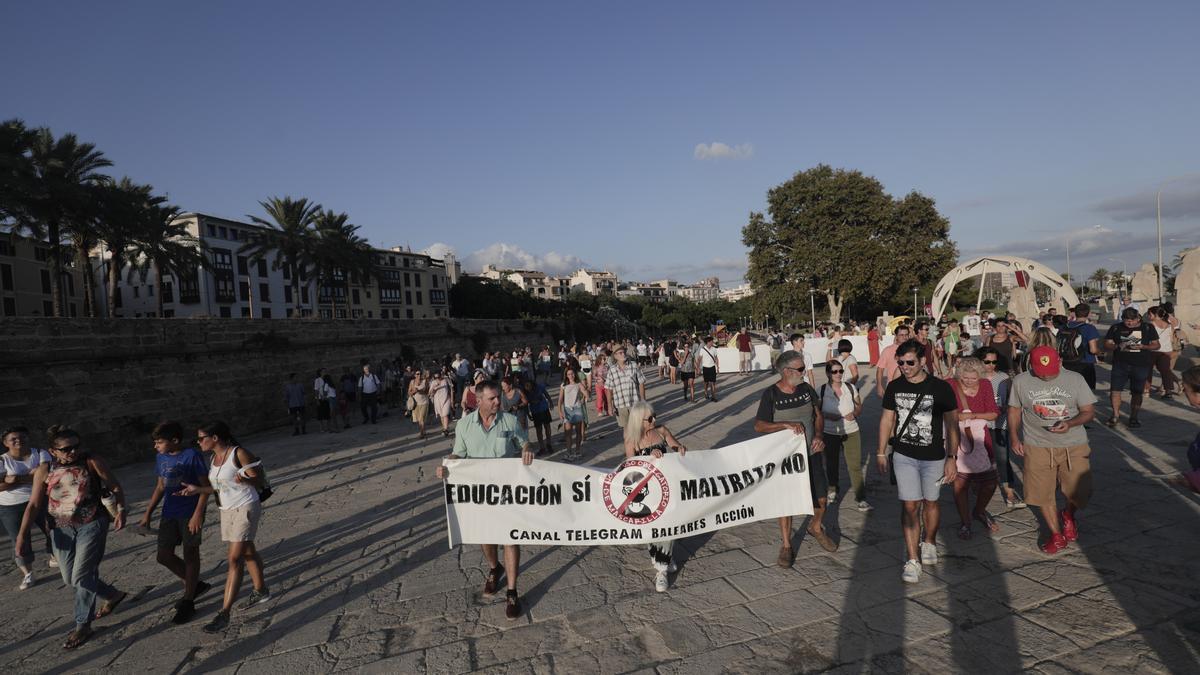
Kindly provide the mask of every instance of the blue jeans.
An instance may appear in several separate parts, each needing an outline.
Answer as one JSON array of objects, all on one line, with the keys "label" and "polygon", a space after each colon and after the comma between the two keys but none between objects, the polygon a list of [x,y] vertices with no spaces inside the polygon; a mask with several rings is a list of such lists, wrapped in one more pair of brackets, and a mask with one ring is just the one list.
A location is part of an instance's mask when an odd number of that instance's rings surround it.
[{"label": "blue jeans", "polygon": [[78,526],[60,526],[52,531],[52,543],[64,583],[75,588],[74,618],[77,626],[89,626],[94,616],[97,597],[108,600],[116,596],[117,590],[99,579],[99,566],[104,554],[109,523],[107,518],[101,517],[91,522]]},{"label": "blue jeans", "polygon": [[[28,502],[16,505],[0,505],[0,524],[14,543],[21,525]],[[30,569],[35,559],[32,548],[33,527],[32,526],[26,546],[19,556],[14,557],[14,561],[21,567]],[[44,511],[40,511],[35,524],[39,529],[44,526]],[[50,543],[48,539],[47,544],[47,550],[50,551]]]}]

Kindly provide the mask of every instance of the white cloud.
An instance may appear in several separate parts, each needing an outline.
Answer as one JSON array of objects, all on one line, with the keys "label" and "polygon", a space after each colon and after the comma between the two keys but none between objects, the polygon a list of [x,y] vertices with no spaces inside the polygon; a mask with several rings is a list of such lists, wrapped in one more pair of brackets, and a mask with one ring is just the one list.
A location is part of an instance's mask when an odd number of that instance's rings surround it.
[{"label": "white cloud", "polygon": [[557,275],[567,275],[582,267],[589,267],[585,261],[577,256],[552,251],[541,255],[531,253],[515,244],[498,242],[469,254],[463,261],[464,268],[473,272],[481,271],[485,265],[490,264],[502,269],[520,269],[535,270]]},{"label": "white cloud", "polygon": [[447,244],[440,242],[436,242],[418,252],[436,259],[443,259],[446,254],[457,255],[455,248]]},{"label": "white cloud", "polygon": [[750,143],[732,146],[719,142],[714,142],[710,144],[699,143],[694,147],[694,156],[696,160],[723,159],[747,159],[753,156],[754,149]]}]

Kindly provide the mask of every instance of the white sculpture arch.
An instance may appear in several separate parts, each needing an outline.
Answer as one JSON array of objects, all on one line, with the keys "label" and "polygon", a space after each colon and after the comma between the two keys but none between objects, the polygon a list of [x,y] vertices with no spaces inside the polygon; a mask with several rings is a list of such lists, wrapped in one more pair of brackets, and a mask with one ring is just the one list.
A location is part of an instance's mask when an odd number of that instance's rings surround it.
[{"label": "white sculpture arch", "polygon": [[[962,280],[991,273],[1004,274],[1011,274],[1019,271],[1028,274],[1030,279],[1029,289],[1034,282],[1042,283],[1051,289],[1057,299],[1064,300],[1069,308],[1079,303],[1078,297],[1063,278],[1048,267],[1035,261],[1023,258],[1008,256],[984,256],[970,261],[955,268],[945,275],[936,287],[932,301],[935,322],[941,319],[953,288]],[[984,285],[981,280],[979,297],[976,306],[980,304]],[[1018,311],[1018,319],[1027,320],[1035,317],[1022,317]]]}]

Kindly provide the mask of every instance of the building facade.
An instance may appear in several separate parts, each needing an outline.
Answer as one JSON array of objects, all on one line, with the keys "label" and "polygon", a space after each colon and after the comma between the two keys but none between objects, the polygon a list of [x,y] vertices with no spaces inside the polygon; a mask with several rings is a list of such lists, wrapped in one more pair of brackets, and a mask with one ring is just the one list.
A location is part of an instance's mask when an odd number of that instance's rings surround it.
[{"label": "building facade", "polygon": [[[0,234],[0,317],[33,316],[53,317],[53,297],[51,291],[51,248],[46,242],[11,234]],[[83,292],[82,277],[69,247],[63,247],[62,287],[65,300],[62,313],[65,318],[83,316]]]},{"label": "building facade", "polygon": [[581,268],[574,273],[570,279],[571,288],[583,290],[591,295],[598,295],[603,293],[616,294],[619,281],[616,274],[606,271],[585,270]]},{"label": "building facade", "polygon": [[754,291],[748,282],[738,286],[720,291],[720,297],[731,302],[734,302],[753,295]]}]

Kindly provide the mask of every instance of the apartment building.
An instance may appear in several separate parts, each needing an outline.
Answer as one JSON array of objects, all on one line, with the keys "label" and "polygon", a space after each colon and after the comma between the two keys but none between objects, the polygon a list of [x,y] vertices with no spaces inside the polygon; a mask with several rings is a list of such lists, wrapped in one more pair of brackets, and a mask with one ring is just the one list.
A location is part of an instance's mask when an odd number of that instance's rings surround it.
[{"label": "apartment building", "polygon": [[721,297],[721,291],[718,277],[709,277],[690,285],[680,286],[678,292],[680,296],[685,298],[694,302],[703,302],[715,300]]},{"label": "apartment building", "polygon": [[[6,317],[25,316],[53,317],[53,304],[51,290],[50,247],[46,242],[10,234],[0,234],[0,316]],[[71,250],[64,247],[62,283],[65,301],[63,315],[67,317],[81,317],[83,310],[82,295],[84,291],[81,274],[76,265]]]},{"label": "apartment building", "polygon": [[571,291],[571,279],[567,277],[560,277],[549,275],[543,272],[532,270],[502,270],[490,264],[484,267],[481,276],[494,280],[505,280],[514,284],[534,297],[551,300],[563,300]]},{"label": "apartment building", "polygon": [[745,283],[738,286],[720,291],[720,298],[733,302],[753,295],[754,291],[749,283]]},{"label": "apartment building", "polygon": [[573,273],[570,279],[571,289],[579,288],[592,295],[598,295],[602,293],[617,294],[619,281],[617,275],[606,270],[604,271],[588,270],[582,268]]},{"label": "apartment building", "polygon": [[405,247],[395,247],[388,249],[376,249],[375,278],[371,281],[378,287],[379,318],[401,319],[448,317],[450,312],[449,291],[461,274],[461,266],[451,254],[439,259],[420,253],[415,253]]}]

